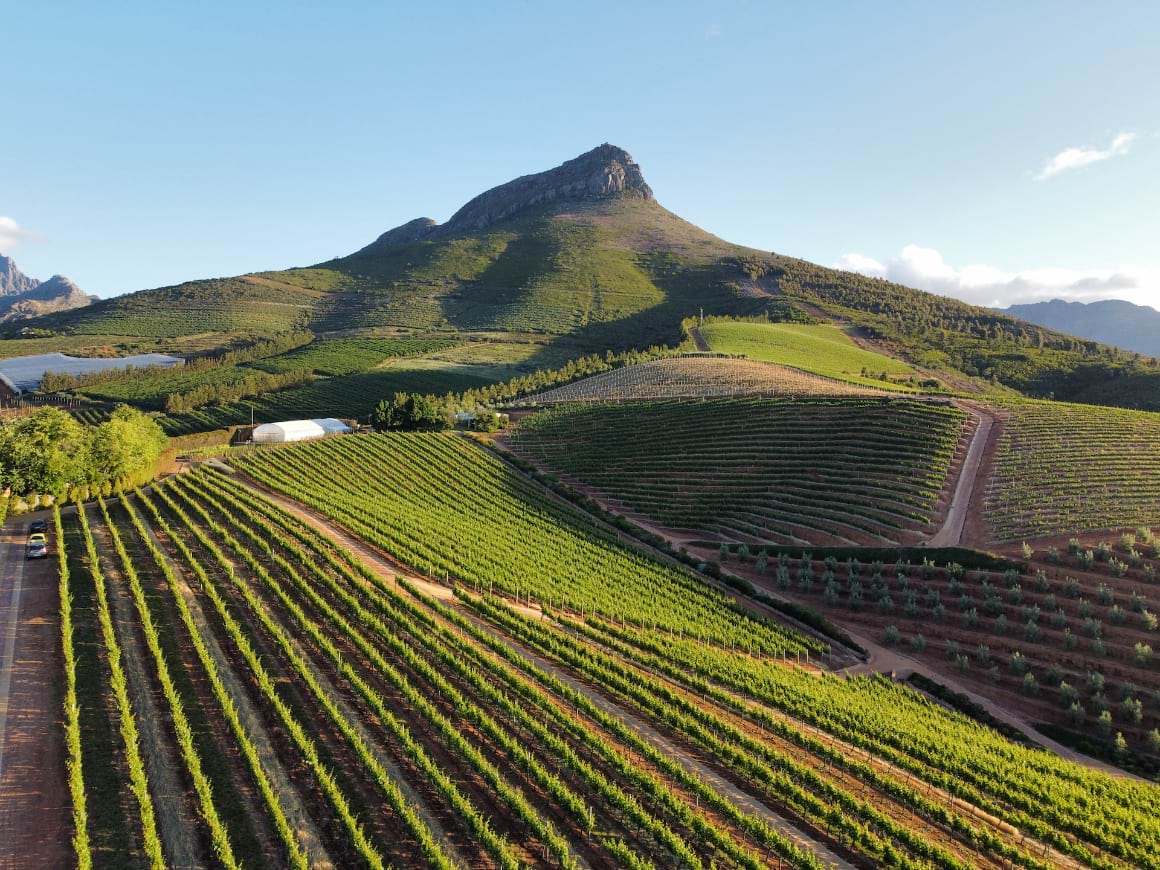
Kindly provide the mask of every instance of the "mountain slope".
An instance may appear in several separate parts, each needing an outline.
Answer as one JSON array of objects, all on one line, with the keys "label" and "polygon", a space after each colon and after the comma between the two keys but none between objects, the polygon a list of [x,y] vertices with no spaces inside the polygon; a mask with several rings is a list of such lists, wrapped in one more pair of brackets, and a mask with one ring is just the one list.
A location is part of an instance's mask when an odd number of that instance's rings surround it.
[{"label": "mountain slope", "polygon": [[[365,328],[412,331],[450,331],[547,337],[552,357],[679,342],[682,320],[697,314],[786,316],[791,308],[845,324],[861,336],[923,368],[947,374],[950,381],[976,390],[980,379],[1032,394],[1160,409],[1160,372],[1150,360],[1138,361],[1116,349],[1029,324],[1001,313],[898,285],[728,243],[669,212],[659,204],[629,153],[606,144],[550,170],[512,180],[472,198],[443,225],[422,217],[390,230],[355,253],[309,267],[194,282],[116,297],[82,310],[43,317],[36,324],[71,332],[171,339],[187,335],[217,335],[223,343],[238,335],[308,328],[323,335]],[[1132,387],[1105,398],[1101,391],[1111,382]]]},{"label": "mountain slope", "polygon": [[0,323],[31,318],[50,313],[74,309],[89,305],[94,298],[86,294],[71,280],[61,275],[55,275],[43,282],[22,273],[11,258],[0,254]]},{"label": "mountain slope", "polygon": [[1143,306],[1120,300],[1105,300],[1088,303],[1072,302],[1056,299],[1051,301],[1009,306],[1004,313],[1036,324],[1152,356],[1160,356],[1160,311],[1148,306]]}]

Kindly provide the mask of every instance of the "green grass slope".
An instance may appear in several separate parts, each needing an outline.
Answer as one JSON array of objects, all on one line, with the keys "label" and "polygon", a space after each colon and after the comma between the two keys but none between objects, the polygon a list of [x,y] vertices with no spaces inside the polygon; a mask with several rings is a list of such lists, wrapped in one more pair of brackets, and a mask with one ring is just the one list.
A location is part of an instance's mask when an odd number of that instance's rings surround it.
[{"label": "green grass slope", "polygon": [[859,347],[842,329],[830,324],[771,323],[715,320],[705,323],[699,331],[713,351],[745,355],[751,359],[790,366],[834,378],[868,386],[907,389],[907,385],[897,383],[918,378],[922,375],[905,362]]}]

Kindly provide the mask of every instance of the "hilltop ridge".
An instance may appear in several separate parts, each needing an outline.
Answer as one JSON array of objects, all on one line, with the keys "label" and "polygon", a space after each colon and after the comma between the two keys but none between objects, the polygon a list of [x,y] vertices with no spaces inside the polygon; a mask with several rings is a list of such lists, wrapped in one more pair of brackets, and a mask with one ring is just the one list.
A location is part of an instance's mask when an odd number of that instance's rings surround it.
[{"label": "hilltop ridge", "polygon": [[598,199],[627,194],[650,202],[655,198],[638,165],[628,152],[617,146],[606,143],[548,170],[522,176],[487,190],[468,201],[443,225],[428,217],[417,218],[387,231],[358,254],[385,245],[401,244],[434,238],[446,238],[459,234],[482,230],[535,206],[571,200]]}]

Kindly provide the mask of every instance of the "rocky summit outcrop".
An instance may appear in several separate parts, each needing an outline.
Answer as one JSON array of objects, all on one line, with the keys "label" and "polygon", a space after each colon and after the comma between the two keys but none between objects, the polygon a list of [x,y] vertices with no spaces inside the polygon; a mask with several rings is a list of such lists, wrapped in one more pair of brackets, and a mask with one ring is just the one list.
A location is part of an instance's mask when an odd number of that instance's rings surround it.
[{"label": "rocky summit outcrop", "polygon": [[25,294],[38,286],[41,282],[22,273],[11,258],[0,253],[0,296],[13,296]]},{"label": "rocky summit outcrop", "polygon": [[56,275],[43,282],[23,274],[9,257],[0,255],[0,323],[34,317],[44,314],[88,306],[96,298],[84,293],[73,281],[61,275]]},{"label": "rocky summit outcrop", "polygon": [[628,194],[651,200],[654,195],[645,181],[638,165],[624,149],[606,143],[551,170],[521,177],[480,194],[461,207],[440,230],[447,232],[483,229],[524,209],[546,203]]},{"label": "rocky summit outcrop", "polygon": [[369,248],[450,236],[484,229],[529,208],[545,204],[573,200],[595,199],[623,195],[649,200],[654,200],[653,192],[644,179],[639,166],[626,150],[607,143],[549,170],[520,177],[482,193],[465,204],[444,225],[427,218],[418,218],[384,233]]}]

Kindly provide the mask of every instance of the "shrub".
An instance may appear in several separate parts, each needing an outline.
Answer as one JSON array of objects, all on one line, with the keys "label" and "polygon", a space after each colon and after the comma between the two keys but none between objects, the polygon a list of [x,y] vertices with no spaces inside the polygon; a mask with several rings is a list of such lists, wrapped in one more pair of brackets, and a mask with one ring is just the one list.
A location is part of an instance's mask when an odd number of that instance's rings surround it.
[{"label": "shrub", "polygon": [[900,638],[900,633],[896,626],[893,624],[886,626],[883,634],[883,640],[886,645],[893,646],[899,642]]},{"label": "shrub", "polygon": [[1087,675],[1087,687],[1090,693],[1095,694],[1103,691],[1105,687],[1106,681],[1104,676],[1101,672],[1095,671],[1089,671]]},{"label": "shrub", "polygon": [[1044,680],[1048,685],[1057,686],[1061,684],[1063,675],[1061,668],[1058,664],[1051,662],[1045,671]]},{"label": "shrub", "polygon": [[1140,612],[1140,621],[1144,628],[1151,631],[1155,631],[1158,626],[1158,619],[1156,615],[1146,609]]},{"label": "shrub", "polygon": [[1113,743],[1113,750],[1118,756],[1122,756],[1126,754],[1128,750],[1128,745],[1121,731],[1117,733]]},{"label": "shrub", "polygon": [[981,665],[986,666],[990,664],[991,656],[989,646],[983,644],[979,644],[976,649],[975,654],[976,659]]},{"label": "shrub", "polygon": [[1097,722],[1097,727],[1101,735],[1106,738],[1110,736],[1112,728],[1112,717],[1110,711],[1104,710],[1099,715]]},{"label": "shrub", "polygon": [[1097,592],[1097,600],[1099,604],[1106,607],[1112,605],[1114,601],[1114,595],[1110,587],[1105,583],[1100,583]]},{"label": "shrub", "polygon": [[1078,645],[1078,637],[1068,628],[1064,628],[1063,641],[1065,649],[1071,651],[1076,649]]},{"label": "shrub", "polygon": [[916,634],[910,640],[910,645],[912,650],[917,653],[921,653],[925,650],[926,644],[925,637],[921,634]]},{"label": "shrub", "polygon": [[1152,649],[1150,645],[1141,642],[1137,642],[1134,647],[1134,658],[1136,663],[1140,665],[1148,665],[1152,658]]},{"label": "shrub", "polygon": [[948,660],[953,661],[960,655],[960,648],[958,642],[953,640],[947,640],[945,647],[945,655]]},{"label": "shrub", "polygon": [[1037,642],[1042,635],[1037,622],[1033,620],[1028,620],[1024,627],[1024,639],[1030,642]]},{"label": "shrub", "polygon": [[1068,576],[1064,579],[1063,591],[1065,596],[1072,599],[1078,598],[1081,593],[1081,588],[1079,583],[1074,577]]},{"label": "shrub", "polygon": [[1160,729],[1153,728],[1148,734],[1146,739],[1148,750],[1153,753],[1160,753]]},{"label": "shrub", "polygon": [[1027,672],[1023,678],[1022,687],[1025,694],[1030,695],[1034,695],[1038,693],[1039,689],[1038,683],[1033,673]]},{"label": "shrub", "polygon": [[1050,588],[1050,582],[1044,570],[1041,569],[1037,571],[1034,582],[1034,587],[1038,593],[1043,594],[1047,593]]},{"label": "shrub", "polygon": [[1009,667],[1015,673],[1020,675],[1026,672],[1029,666],[1025,656],[1020,651],[1016,650],[1011,653],[1009,661]]},{"label": "shrub", "polygon": [[1074,726],[1078,726],[1083,724],[1086,718],[1086,713],[1083,706],[1078,702],[1073,702],[1068,709],[1068,715],[1069,719]]},{"label": "shrub", "polygon": [[1059,688],[1062,705],[1066,708],[1077,702],[1079,698],[1079,692],[1067,682],[1061,682]]}]

